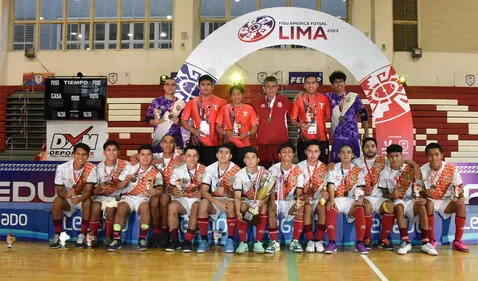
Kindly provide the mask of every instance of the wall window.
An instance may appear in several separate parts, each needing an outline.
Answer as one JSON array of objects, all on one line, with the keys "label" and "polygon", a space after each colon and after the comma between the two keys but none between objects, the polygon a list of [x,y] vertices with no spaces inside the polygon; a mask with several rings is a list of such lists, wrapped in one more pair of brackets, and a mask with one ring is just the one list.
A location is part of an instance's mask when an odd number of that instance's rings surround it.
[{"label": "wall window", "polygon": [[418,23],[417,0],[393,0],[393,24],[394,46],[394,51],[410,51],[414,48],[418,48]]},{"label": "wall window", "polygon": [[162,49],[160,48],[171,49],[173,45],[173,0],[12,0],[13,4],[11,7],[13,16],[11,24],[12,35],[9,49],[13,51],[33,47],[38,50],[80,50],[103,49]]}]

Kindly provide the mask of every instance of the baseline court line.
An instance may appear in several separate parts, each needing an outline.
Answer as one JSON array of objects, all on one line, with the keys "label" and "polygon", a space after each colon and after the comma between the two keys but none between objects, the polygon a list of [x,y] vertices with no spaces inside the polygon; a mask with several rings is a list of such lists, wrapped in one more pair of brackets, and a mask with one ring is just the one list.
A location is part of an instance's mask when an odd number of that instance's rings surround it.
[{"label": "baseline court line", "polygon": [[226,254],[226,255],[217,272],[213,280],[215,281],[219,281],[226,270],[227,267],[229,262],[233,255],[234,254]]},{"label": "baseline court line", "polygon": [[362,258],[371,268],[380,279],[380,280],[384,281],[388,281],[388,280],[385,276],[371,260],[365,255],[360,255]]}]

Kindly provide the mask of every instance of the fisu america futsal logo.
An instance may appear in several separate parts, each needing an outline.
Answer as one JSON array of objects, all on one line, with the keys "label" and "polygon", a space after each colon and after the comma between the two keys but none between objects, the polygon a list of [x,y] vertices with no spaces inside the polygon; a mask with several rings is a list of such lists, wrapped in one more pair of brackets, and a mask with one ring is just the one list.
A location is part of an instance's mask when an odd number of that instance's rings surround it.
[{"label": "fisu america futsal logo", "polygon": [[267,16],[260,16],[251,20],[245,24],[239,29],[238,36],[241,41],[246,42],[256,42],[265,38],[273,31],[276,25],[274,18]]}]

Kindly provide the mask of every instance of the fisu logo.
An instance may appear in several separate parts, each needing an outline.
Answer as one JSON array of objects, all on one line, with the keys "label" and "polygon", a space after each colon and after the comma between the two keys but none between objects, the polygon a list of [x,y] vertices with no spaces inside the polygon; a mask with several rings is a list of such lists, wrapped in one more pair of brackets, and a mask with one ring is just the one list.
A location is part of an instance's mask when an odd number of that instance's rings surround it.
[{"label": "fisu logo", "polygon": [[265,38],[274,30],[275,26],[275,21],[272,17],[268,16],[261,16],[251,20],[245,24],[239,29],[238,36],[241,41],[246,42],[255,42],[261,40]]}]

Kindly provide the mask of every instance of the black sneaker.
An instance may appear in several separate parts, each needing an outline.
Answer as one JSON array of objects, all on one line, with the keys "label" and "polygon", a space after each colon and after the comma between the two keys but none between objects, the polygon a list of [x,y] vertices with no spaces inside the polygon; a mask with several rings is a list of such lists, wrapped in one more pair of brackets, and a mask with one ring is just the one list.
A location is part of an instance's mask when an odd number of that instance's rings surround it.
[{"label": "black sneaker", "polygon": [[180,250],[181,249],[181,245],[179,241],[180,240],[177,240],[169,242],[168,246],[164,249],[169,252],[173,252],[177,250]]},{"label": "black sneaker", "polygon": [[148,250],[148,241],[147,243],[146,239],[139,239],[138,242],[138,248],[140,251],[144,251]]},{"label": "black sneaker", "polygon": [[377,243],[377,247],[381,248],[387,251],[390,251],[394,249],[393,244],[387,239],[383,239],[385,240],[379,240],[378,245]]},{"label": "black sneaker", "polygon": [[113,240],[111,237],[105,237],[103,240],[103,245],[107,247],[108,246],[110,245]]},{"label": "black sneaker", "polygon": [[184,253],[188,253],[192,252],[192,241],[184,240],[182,248],[182,250]]},{"label": "black sneaker", "polygon": [[158,248],[159,246],[159,235],[158,233],[154,233],[149,243],[149,248]]},{"label": "black sneaker", "polygon": [[372,240],[368,238],[366,238],[363,240],[364,246],[365,246],[367,250],[371,250],[372,246]]},{"label": "black sneaker", "polygon": [[55,234],[50,244],[49,243],[49,247],[53,249],[57,249],[60,248],[59,234]]},{"label": "black sneaker", "polygon": [[164,249],[168,246],[169,240],[169,234],[170,233],[167,232],[159,234],[159,239],[157,244],[159,248],[163,248]]},{"label": "black sneaker", "polygon": [[112,252],[117,251],[115,250],[121,249],[122,245],[122,241],[119,239],[114,239],[107,248],[107,251]]}]

